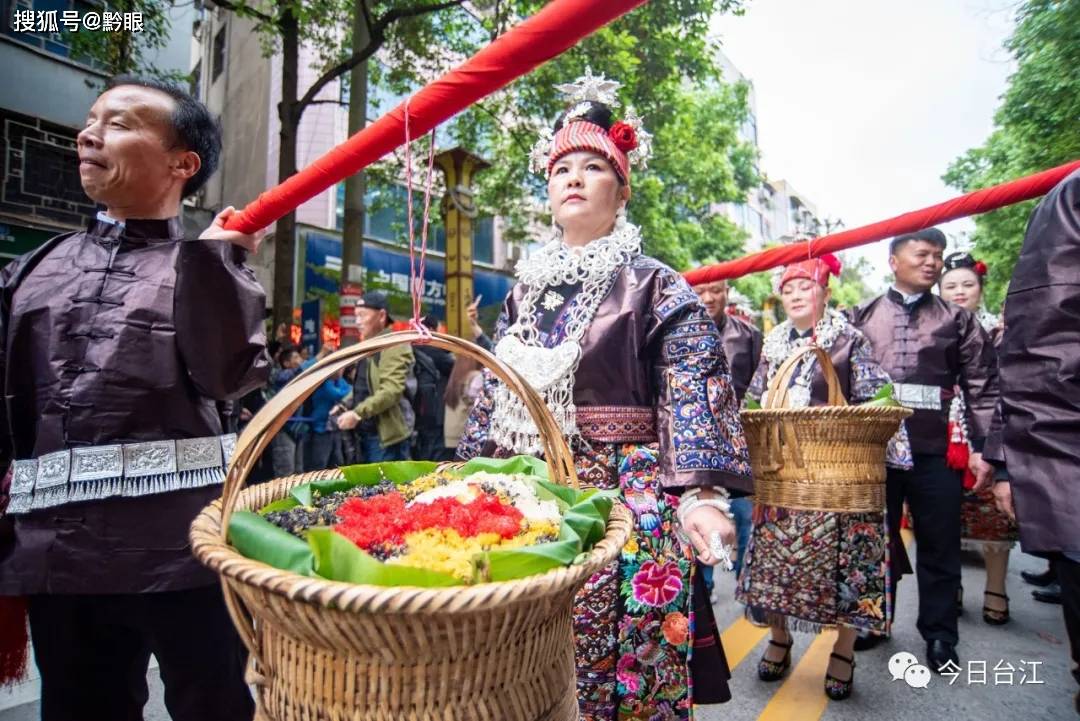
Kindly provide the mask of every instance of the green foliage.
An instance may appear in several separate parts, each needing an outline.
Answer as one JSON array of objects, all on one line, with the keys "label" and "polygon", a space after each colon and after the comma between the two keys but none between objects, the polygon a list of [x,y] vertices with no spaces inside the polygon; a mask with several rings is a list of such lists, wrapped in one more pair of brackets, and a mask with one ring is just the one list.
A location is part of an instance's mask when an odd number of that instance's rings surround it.
[{"label": "green foliage", "polygon": [[[1080,75],[1075,71],[1080,65],[1080,0],[1026,0],[1017,11],[1017,26],[1005,45],[1015,58],[1018,65],[995,115],[995,129],[984,143],[954,160],[943,177],[946,183],[965,191],[986,187],[1062,164],[1080,157]],[[975,252],[989,267],[985,298],[988,307],[995,310],[1000,307],[1022,242],[1027,219],[1036,201],[1030,201],[976,217]]]},{"label": "green foliage", "polygon": [[[534,228],[551,222],[541,209],[547,196],[542,180],[529,173],[527,154],[542,127],[551,127],[566,105],[553,86],[581,75],[587,68],[623,83],[620,100],[644,117],[647,129],[654,134],[654,154],[647,170],[634,170],[629,215],[642,228],[647,252],[681,270],[691,265],[740,255],[745,235],[733,224],[711,210],[714,203],[741,201],[756,182],[754,148],[740,141],[737,130],[747,116],[746,87],[724,85],[707,28],[713,14],[739,9],[739,3],[711,0],[655,0],[588,37],[575,48],[515,82],[507,92],[498,93],[463,113],[451,131],[461,145],[480,149],[494,165],[478,177],[480,206],[508,221],[503,235],[514,242],[535,241]],[[535,13],[543,2],[511,2],[513,17]],[[497,18],[486,18],[484,27],[494,32]]]},{"label": "green foliage", "polygon": [[96,67],[109,75],[132,74],[152,77],[177,83],[185,82],[189,76],[185,73],[164,70],[156,66],[150,59],[168,44],[171,28],[170,12],[175,4],[174,0],[113,0],[101,8],[94,8],[94,12],[141,13],[143,26],[140,32],[121,31],[77,32],[64,31],[64,42],[70,45],[72,58]]},{"label": "green foliage", "polygon": [[831,305],[843,309],[850,309],[875,295],[874,289],[867,284],[867,280],[874,274],[875,270],[872,264],[865,258],[859,257],[857,262],[847,264],[842,270],[840,277],[832,280],[831,285]]},{"label": "green foliage", "polygon": [[[551,223],[545,212],[546,190],[543,181],[528,172],[528,154],[541,128],[550,127],[567,105],[553,86],[576,78],[588,68],[622,82],[621,100],[644,117],[647,129],[654,134],[654,153],[648,169],[634,171],[630,218],[642,227],[647,251],[678,269],[741,255],[745,234],[714,209],[719,202],[742,201],[756,182],[754,147],[741,141],[737,131],[748,115],[747,86],[724,84],[708,26],[717,13],[741,11],[741,0],[654,0],[583,40],[574,48],[462,113],[443,129],[450,141],[485,156],[493,166],[477,177],[481,213],[501,215],[506,221],[504,235],[509,241],[536,242],[536,229]],[[368,52],[371,93],[399,97],[416,89],[480,49],[516,22],[542,9],[547,0],[481,0],[467,5],[439,0],[216,0],[217,5],[253,22],[267,54],[280,50],[287,33],[316,52],[317,85],[347,75],[349,58],[356,59],[352,43],[353,13],[358,9],[368,16],[372,42],[355,53]],[[371,183],[400,179],[400,164],[392,161],[370,169]],[[298,106],[282,112],[298,121],[310,93],[301,86]],[[153,6],[155,0],[127,0]],[[424,158],[417,152],[418,169]]]}]

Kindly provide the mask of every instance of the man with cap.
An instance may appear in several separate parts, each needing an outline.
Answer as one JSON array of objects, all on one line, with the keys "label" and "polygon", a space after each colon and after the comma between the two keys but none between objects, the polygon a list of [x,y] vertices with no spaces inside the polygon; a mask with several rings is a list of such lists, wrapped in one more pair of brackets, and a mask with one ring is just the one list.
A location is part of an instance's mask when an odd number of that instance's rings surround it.
[{"label": "man with cap", "polygon": [[[406,418],[405,407],[409,403],[405,400],[406,384],[414,364],[414,353],[409,345],[399,345],[382,351],[366,363],[365,377],[369,394],[357,402],[354,408],[339,415],[337,421],[340,430],[352,430],[364,421],[374,420],[376,433],[361,433],[360,439],[364,461],[369,463],[409,459],[412,430]],[[384,292],[370,291],[362,296],[356,307],[356,320],[363,341],[388,333],[392,321],[388,312],[388,297]]]},{"label": "man with cap", "polygon": [[887,480],[887,515],[893,546],[894,587],[906,563],[899,531],[903,502],[908,501],[915,527],[919,605],[917,627],[927,643],[927,665],[937,672],[949,662],[958,663],[957,597],[960,592],[960,513],[963,488],[961,476],[946,464],[949,403],[957,386],[963,391],[970,416],[971,470],[980,481],[989,478],[993,471],[981,454],[998,398],[996,358],[991,340],[973,313],[944,300],[930,292],[941,276],[946,238],[937,227],[896,237],[891,243],[889,263],[896,280],[885,294],[858,307],[853,313],[853,322],[871,341],[875,358],[893,380],[896,399],[915,413],[907,422],[915,466],[910,470],[889,469]]}]

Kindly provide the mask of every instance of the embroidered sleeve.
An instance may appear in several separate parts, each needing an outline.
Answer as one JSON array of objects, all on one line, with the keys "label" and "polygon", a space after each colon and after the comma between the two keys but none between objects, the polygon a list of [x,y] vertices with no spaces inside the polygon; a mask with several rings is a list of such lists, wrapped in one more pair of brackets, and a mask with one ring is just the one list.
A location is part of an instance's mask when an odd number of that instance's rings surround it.
[{"label": "embroidered sleeve", "polygon": [[[487,444],[497,379],[491,371],[485,368],[482,372],[483,383],[465,423],[463,434],[455,453],[459,459],[466,460],[482,455]],[[505,305],[497,320],[492,346],[502,338],[509,326],[508,313]]]},{"label": "embroidered sleeve", "polygon": [[[856,404],[870,400],[883,386],[889,384],[891,380],[888,374],[873,357],[870,342],[859,332],[852,345],[850,364],[850,373],[851,403]],[[913,456],[906,428],[906,423],[902,422],[899,429],[889,442],[886,452],[886,464],[891,467],[908,470],[913,467]]]},{"label": "embroidered sleeve", "polygon": [[[658,358],[654,367],[658,401],[657,422],[663,483],[668,488],[696,486],[724,486],[737,491],[751,492],[750,466],[737,403],[718,332],[705,310],[694,297],[694,302],[681,304],[677,313],[670,316],[660,328],[657,347]],[[676,296],[661,293],[661,304],[673,302]]]}]

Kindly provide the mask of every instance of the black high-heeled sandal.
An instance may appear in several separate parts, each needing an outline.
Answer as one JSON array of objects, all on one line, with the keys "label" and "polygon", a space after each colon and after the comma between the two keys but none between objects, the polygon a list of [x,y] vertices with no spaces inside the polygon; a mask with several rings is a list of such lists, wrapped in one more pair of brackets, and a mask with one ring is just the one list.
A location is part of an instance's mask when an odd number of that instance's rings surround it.
[{"label": "black high-heeled sandal", "polygon": [[986,624],[998,626],[1003,625],[1010,621],[1010,615],[1008,603],[1010,598],[1006,595],[984,590],[984,594],[1004,599],[1006,603],[1006,608],[1002,610],[991,608],[984,604],[983,611],[983,619]]},{"label": "black high-heeled sandal", "polygon": [[851,668],[851,673],[848,680],[844,681],[833,676],[827,672],[825,677],[824,688],[826,694],[831,700],[839,701],[847,699],[851,694],[853,689],[854,671],[856,664],[853,658],[845,657],[835,653],[831,653],[830,657],[847,663]]},{"label": "black high-heeled sandal", "polygon": [[783,657],[779,662],[768,660],[763,656],[759,661],[757,671],[760,680],[768,682],[773,682],[781,679],[791,664],[791,651],[793,644],[793,640],[789,632],[787,644],[777,641],[770,638],[768,644],[785,649],[785,653]]}]

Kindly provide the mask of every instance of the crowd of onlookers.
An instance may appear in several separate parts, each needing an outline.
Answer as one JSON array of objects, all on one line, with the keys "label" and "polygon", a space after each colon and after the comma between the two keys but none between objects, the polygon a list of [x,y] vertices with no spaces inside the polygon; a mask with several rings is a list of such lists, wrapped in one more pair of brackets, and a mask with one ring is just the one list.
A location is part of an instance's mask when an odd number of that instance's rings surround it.
[{"label": "crowd of onlookers", "polygon": [[[260,480],[352,464],[396,460],[452,460],[469,412],[483,385],[483,373],[475,359],[430,346],[396,347],[359,361],[323,383],[296,411],[275,438],[253,475]],[[232,415],[236,428],[241,429],[269,399],[299,375],[337,349],[328,343],[312,354],[312,348],[291,343],[286,325],[280,325],[268,347],[274,364],[268,384],[242,398]],[[370,338],[389,331],[392,322],[385,293],[369,292],[363,296],[356,310],[361,338]],[[479,322],[476,302],[468,310],[473,340],[490,351],[491,343]],[[423,321],[431,330],[438,330],[438,322],[430,318]]]}]

